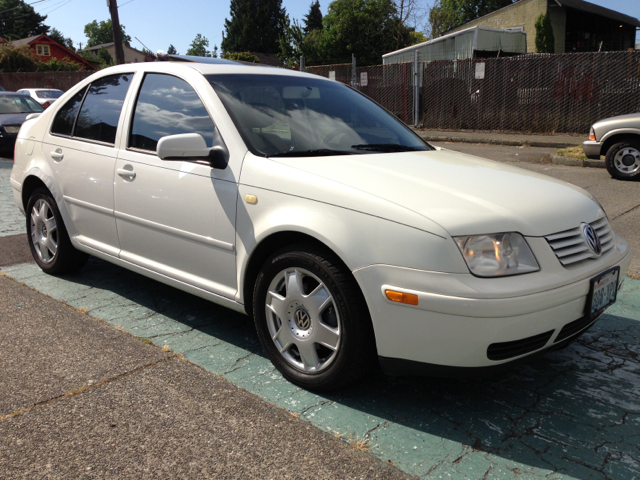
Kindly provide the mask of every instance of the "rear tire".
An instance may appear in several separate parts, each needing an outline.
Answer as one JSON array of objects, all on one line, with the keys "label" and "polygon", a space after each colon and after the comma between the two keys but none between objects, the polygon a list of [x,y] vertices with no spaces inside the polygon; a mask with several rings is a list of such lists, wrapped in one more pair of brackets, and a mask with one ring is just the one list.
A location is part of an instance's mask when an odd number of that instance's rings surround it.
[{"label": "rear tire", "polygon": [[30,249],[35,261],[45,273],[54,274],[60,274],[79,270],[87,261],[88,255],[75,249],[72,244],[57,205],[51,194],[47,189],[41,187],[34,190],[29,199],[26,211],[27,215],[26,222],[28,242]]},{"label": "rear tire", "polygon": [[256,280],[253,298],[254,321],[260,341],[271,362],[289,381],[306,389],[318,391],[329,391],[360,380],[377,362],[374,333],[366,302],[354,278],[338,257],[328,250],[311,244],[300,244],[287,247],[272,255],[263,266]]},{"label": "rear tire", "polygon": [[630,180],[640,178],[640,141],[633,140],[612,145],[606,153],[605,165],[610,175],[614,178],[621,180]]}]

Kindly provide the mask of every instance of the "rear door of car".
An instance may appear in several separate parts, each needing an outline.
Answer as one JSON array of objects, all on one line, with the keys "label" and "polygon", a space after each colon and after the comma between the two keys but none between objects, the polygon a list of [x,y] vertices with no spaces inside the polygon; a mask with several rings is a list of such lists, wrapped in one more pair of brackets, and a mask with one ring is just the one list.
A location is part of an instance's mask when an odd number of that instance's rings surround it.
[{"label": "rear door of car", "polygon": [[[131,106],[116,168],[115,185],[115,212],[122,259],[210,292],[232,299],[237,291],[235,222],[238,186],[231,168],[215,169],[205,162],[162,161],[156,154],[157,141],[164,136],[187,133],[200,133],[209,145],[225,143],[202,98],[212,87],[200,85],[200,93],[186,79],[172,74],[148,72],[142,80],[135,100]],[[231,162],[240,163],[241,159],[232,158]]]},{"label": "rear door of car", "polygon": [[118,141],[121,130],[121,114],[134,73],[120,73],[99,78],[78,92],[57,111],[49,131],[45,135],[42,146],[44,154],[51,166],[72,220],[71,225],[67,225],[69,232],[78,242],[102,252],[117,256],[120,248],[115,223],[113,183]]}]

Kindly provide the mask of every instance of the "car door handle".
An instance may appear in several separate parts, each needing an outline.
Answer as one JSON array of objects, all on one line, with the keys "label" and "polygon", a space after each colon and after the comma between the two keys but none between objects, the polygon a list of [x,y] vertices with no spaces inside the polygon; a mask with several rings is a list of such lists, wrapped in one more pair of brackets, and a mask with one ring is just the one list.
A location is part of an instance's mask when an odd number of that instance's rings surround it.
[{"label": "car door handle", "polygon": [[130,168],[132,169],[120,168],[116,169],[116,173],[122,177],[127,177],[128,179],[132,179],[136,177],[136,175],[135,170],[134,172],[131,166]]},{"label": "car door handle", "polygon": [[50,153],[51,157],[54,161],[61,161],[64,157],[61,150],[59,149],[57,149],[57,150]]}]

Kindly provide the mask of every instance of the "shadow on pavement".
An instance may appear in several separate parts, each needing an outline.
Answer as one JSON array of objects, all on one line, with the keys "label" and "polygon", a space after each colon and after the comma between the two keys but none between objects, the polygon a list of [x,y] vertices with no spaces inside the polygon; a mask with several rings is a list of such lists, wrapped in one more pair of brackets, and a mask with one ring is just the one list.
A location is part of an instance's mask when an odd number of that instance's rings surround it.
[{"label": "shadow on pavement", "polygon": [[[424,471],[417,467],[414,473],[432,471],[439,458],[451,464],[483,455],[506,460],[502,466],[516,476],[523,472],[513,462],[578,478],[635,478],[640,466],[640,322],[619,316],[605,315],[585,335],[564,350],[551,353],[541,359],[493,378],[465,380],[389,377],[377,373],[367,380],[336,394],[322,395],[320,403],[350,407],[342,410],[360,412],[372,422],[369,435],[376,447],[371,451],[386,461],[401,452],[424,464]],[[192,335],[194,350],[225,342],[243,351],[264,357],[250,318],[97,259],[92,259],[80,273],[61,277],[78,298],[70,303],[87,307],[90,314],[114,324],[126,322],[128,331],[142,337],[152,321],[155,329],[163,322],[168,322],[166,332],[152,337],[158,345],[163,337]],[[313,404],[299,415],[326,429],[335,423],[334,430],[363,432],[357,414],[340,419]],[[463,445],[456,452],[443,455],[441,438]],[[255,372],[253,381],[260,383],[263,372]],[[49,294],[59,299],[64,296],[60,291]],[[298,390],[287,384],[288,391]]]}]

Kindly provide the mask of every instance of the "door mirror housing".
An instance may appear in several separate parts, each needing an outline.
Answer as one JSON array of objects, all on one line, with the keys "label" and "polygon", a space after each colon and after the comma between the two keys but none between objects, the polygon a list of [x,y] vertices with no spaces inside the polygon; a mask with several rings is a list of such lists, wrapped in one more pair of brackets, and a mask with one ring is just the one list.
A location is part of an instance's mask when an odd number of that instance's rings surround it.
[{"label": "door mirror housing", "polygon": [[229,154],[224,145],[215,145],[211,148],[207,147],[206,143],[201,134],[194,133],[166,136],[159,139],[157,146],[157,154],[160,159],[167,161],[207,161],[213,168],[220,169],[224,169],[227,167]]}]

